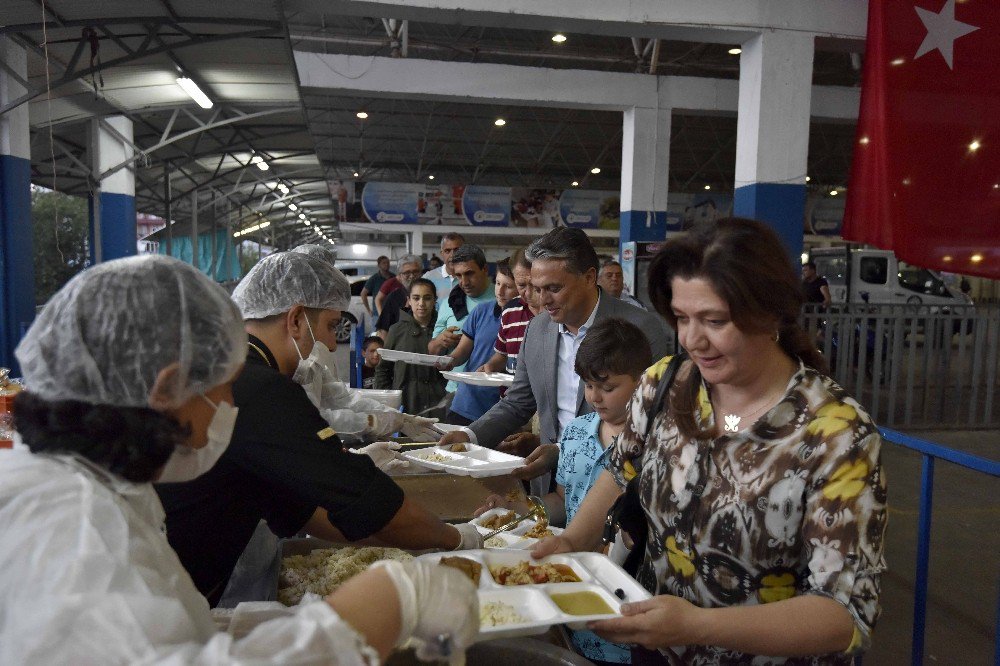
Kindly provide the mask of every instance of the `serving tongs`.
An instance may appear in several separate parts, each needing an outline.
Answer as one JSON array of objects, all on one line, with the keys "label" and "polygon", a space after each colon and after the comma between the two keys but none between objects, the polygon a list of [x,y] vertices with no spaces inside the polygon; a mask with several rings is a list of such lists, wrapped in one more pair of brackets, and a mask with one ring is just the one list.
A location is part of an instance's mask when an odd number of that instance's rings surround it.
[{"label": "serving tongs", "polygon": [[547,526],[549,518],[546,506],[539,497],[532,495],[527,496],[528,509],[524,514],[520,515],[484,536],[483,539],[485,541],[503,532],[514,528],[522,521],[529,518],[533,518],[539,522],[544,522]]}]

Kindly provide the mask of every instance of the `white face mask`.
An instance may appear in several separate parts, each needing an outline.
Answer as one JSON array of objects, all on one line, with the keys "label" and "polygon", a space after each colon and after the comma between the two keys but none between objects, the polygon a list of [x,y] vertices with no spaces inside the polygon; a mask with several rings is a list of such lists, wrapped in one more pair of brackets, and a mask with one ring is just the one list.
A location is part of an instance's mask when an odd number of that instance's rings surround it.
[{"label": "white face mask", "polygon": [[336,366],[333,354],[326,346],[315,338],[308,317],[306,317],[307,326],[313,341],[312,349],[308,357],[303,357],[294,337],[292,341],[300,358],[300,360],[292,379],[303,387],[311,402],[319,409],[322,403],[323,385],[328,382],[337,381]]},{"label": "white face mask", "polygon": [[214,408],[215,412],[207,428],[208,443],[204,446],[196,449],[186,445],[177,445],[155,483],[176,483],[190,481],[208,472],[228,448],[238,415],[238,408],[226,402],[214,403],[202,394],[203,399]]}]

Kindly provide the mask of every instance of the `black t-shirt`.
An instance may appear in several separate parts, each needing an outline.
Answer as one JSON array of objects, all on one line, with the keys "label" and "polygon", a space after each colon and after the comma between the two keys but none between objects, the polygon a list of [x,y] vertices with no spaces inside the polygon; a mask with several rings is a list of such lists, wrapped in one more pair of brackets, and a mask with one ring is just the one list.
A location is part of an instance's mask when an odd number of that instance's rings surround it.
[{"label": "black t-shirt", "polygon": [[292,536],[302,529],[317,507],[327,510],[330,522],[350,540],[363,539],[381,530],[396,514],[403,502],[403,491],[366,456],[346,452],[301,387],[275,369],[278,365],[262,342],[252,336],[246,365],[232,387],[239,413],[230,446],[210,471],[189,483],[155,485],[166,512],[167,538],[200,591],[214,605],[221,595],[239,557],[249,541],[260,519],[266,520],[270,529],[280,537]]},{"label": "black t-shirt", "polygon": [[399,321],[399,315],[401,310],[406,308],[408,312],[407,304],[408,294],[406,289],[397,289],[387,296],[383,301],[379,317],[376,323],[376,329],[387,331],[391,326]]},{"label": "black t-shirt", "polygon": [[803,288],[807,303],[823,303],[825,300],[821,288],[828,285],[828,281],[823,277],[817,277],[811,282],[803,281]]}]

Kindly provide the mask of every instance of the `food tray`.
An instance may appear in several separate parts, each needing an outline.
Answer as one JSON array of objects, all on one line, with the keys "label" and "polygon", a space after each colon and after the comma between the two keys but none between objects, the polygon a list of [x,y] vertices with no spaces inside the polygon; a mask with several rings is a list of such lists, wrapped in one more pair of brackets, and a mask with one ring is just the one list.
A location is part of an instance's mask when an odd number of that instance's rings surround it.
[{"label": "food tray", "polygon": [[[540,539],[522,536],[536,526],[537,522],[531,519],[524,519],[515,527],[492,537],[504,545],[487,545],[487,549],[503,549],[530,550]],[[483,513],[471,522],[481,534],[486,535],[494,530],[484,527],[480,524],[483,519],[487,519],[493,516],[510,512],[508,509],[497,508]],[[562,528],[548,526],[554,536],[562,533]]]},{"label": "food tray", "polygon": [[[466,442],[465,443],[467,450],[463,452],[453,452],[441,447],[432,447],[410,451],[402,450],[398,454],[401,458],[427,468],[444,471],[451,474],[462,476],[483,477],[505,475],[524,465],[524,458],[504,453]],[[427,458],[433,456],[432,460]]]},{"label": "food tray", "polygon": [[384,359],[390,361],[400,361],[416,365],[435,366],[439,364],[443,365],[452,359],[447,356],[440,356],[395,350],[384,348],[378,348],[377,353]]},{"label": "food tray", "polygon": [[513,385],[514,380],[514,376],[503,372],[496,372],[492,373],[482,372],[471,372],[441,371],[442,375],[449,380],[472,385],[488,387],[509,387]]},{"label": "food tray", "polygon": [[[588,621],[613,617],[619,614],[622,603],[648,599],[651,595],[638,583],[605,555],[594,553],[573,553],[549,556],[540,560],[531,561],[527,553],[509,550],[474,550],[459,552],[426,554],[417,559],[439,561],[442,557],[457,556],[476,561],[483,566],[478,589],[480,608],[489,602],[498,601],[509,605],[525,620],[521,623],[480,627],[479,639],[483,640],[512,636],[530,635],[543,633],[552,625],[565,624],[574,629],[584,628]],[[490,566],[512,566],[528,560],[534,565],[547,563],[567,565],[580,578],[580,582],[545,583],[513,586],[504,586],[495,582],[489,570]],[[563,611],[552,599],[551,594],[567,594],[576,592],[593,592],[612,609],[612,614],[572,615]]]}]

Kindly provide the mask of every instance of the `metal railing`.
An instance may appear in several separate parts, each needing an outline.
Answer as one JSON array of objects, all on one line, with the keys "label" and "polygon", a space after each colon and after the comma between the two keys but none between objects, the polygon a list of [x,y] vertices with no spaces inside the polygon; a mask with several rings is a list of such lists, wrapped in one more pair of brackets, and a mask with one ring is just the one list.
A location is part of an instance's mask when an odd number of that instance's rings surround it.
[{"label": "metal railing", "polygon": [[[930,538],[935,460],[940,459],[995,477],[1000,477],[1000,463],[948,448],[889,429],[879,428],[884,440],[920,453],[923,459],[919,505],[913,623],[912,632],[911,663],[915,666],[919,666],[923,663],[930,553]],[[997,610],[995,618],[994,651],[994,664],[1000,664],[1000,596],[998,596]]]},{"label": "metal railing", "polygon": [[876,422],[889,426],[920,427],[960,426],[965,427],[1000,427],[1000,308],[994,306],[951,309],[930,306],[861,304],[835,307],[829,312],[818,312],[807,307],[802,314],[803,323],[830,364],[832,376],[864,406]]}]

